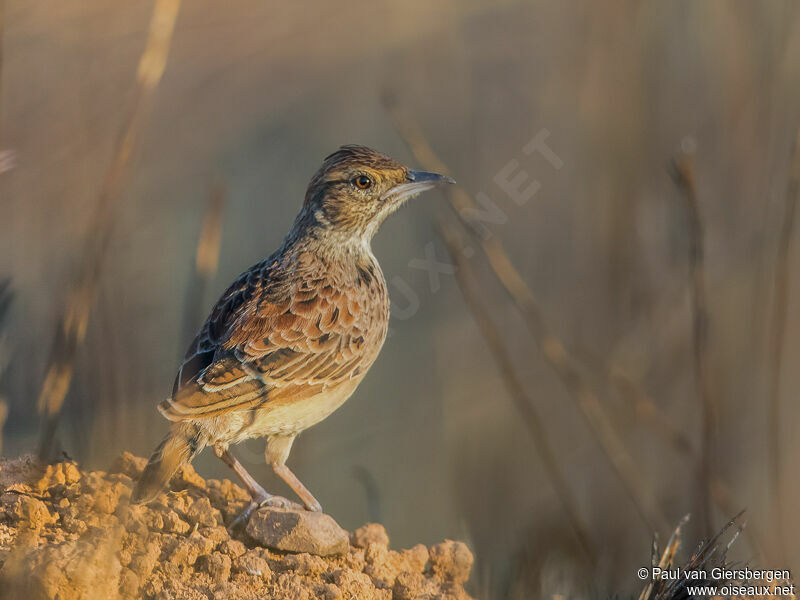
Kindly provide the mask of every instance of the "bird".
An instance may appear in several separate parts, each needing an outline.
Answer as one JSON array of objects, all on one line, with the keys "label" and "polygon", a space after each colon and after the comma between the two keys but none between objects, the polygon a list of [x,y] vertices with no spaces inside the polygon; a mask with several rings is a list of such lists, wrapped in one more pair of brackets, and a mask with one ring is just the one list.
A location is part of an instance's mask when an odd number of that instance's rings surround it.
[{"label": "bird", "polygon": [[[247,490],[252,501],[235,521],[245,519],[256,507],[267,506],[321,511],[323,507],[286,464],[295,436],[329,416],[351,396],[376,359],[387,336],[390,305],[385,277],[370,245],[382,222],[409,199],[425,191],[456,182],[447,175],[411,169],[386,155],[362,145],[345,145],[326,157],[309,182],[301,208],[288,234],[275,252],[242,273],[220,297],[189,348],[175,378],[171,396],[158,405],[159,412],[171,423],[169,432],[153,452],[130,498],[135,504],[153,501],[180,467],[189,462],[207,446],[234,471]],[[248,439],[266,437],[265,460],[301,501],[303,505],[267,492],[232,454],[229,447]]]}]

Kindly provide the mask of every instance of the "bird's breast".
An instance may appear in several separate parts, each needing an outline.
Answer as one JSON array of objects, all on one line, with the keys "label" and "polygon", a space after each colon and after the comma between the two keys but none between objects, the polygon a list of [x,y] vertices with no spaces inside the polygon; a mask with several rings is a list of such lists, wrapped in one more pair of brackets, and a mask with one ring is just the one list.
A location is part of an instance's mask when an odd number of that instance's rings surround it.
[{"label": "bird's breast", "polygon": [[[320,386],[316,388],[298,388],[294,393],[287,389],[287,401],[267,403],[255,410],[234,416],[239,421],[235,426],[228,428],[227,442],[237,443],[246,439],[275,435],[295,435],[322,421],[337,409],[351,396],[363,377],[361,376],[334,386]],[[229,436],[232,431],[236,432],[233,436]]]}]

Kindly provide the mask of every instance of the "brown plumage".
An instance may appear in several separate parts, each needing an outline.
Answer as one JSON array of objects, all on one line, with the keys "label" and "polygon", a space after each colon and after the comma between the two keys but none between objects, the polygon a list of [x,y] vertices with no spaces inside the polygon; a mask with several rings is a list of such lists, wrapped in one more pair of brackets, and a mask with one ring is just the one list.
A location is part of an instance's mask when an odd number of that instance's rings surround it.
[{"label": "brown plumage", "polygon": [[241,477],[254,499],[249,510],[265,502],[284,505],[292,503],[265,492],[229,452],[228,446],[252,437],[268,437],[266,459],[311,510],[322,510],[319,504],[285,464],[295,435],[328,416],[349,397],[375,360],[385,340],[389,316],[389,302],[384,276],[370,248],[370,241],[384,219],[410,197],[452,179],[440,175],[411,170],[382,154],[362,146],[345,146],[327,157],[311,180],[301,210],[283,244],[275,253],[243,273],[223,294],[190,347],[177,376],[171,397],[159,405],[160,412],[173,423],[171,431],[153,454],[134,492],[134,501],[148,501],[158,494],[180,465],[192,459],[207,444]]}]

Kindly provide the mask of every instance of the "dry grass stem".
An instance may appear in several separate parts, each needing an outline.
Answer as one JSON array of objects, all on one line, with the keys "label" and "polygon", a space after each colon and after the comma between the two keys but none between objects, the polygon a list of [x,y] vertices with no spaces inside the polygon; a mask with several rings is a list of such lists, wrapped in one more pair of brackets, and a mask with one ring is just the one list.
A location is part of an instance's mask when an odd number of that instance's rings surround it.
[{"label": "dry grass stem", "polygon": [[56,329],[45,378],[38,400],[38,408],[43,420],[38,455],[46,461],[52,452],[55,433],[64,399],[71,383],[76,352],[85,337],[89,314],[112,233],[114,217],[124,181],[129,169],[131,155],[136,147],[150,98],[163,73],[181,0],[156,0],[149,29],[147,43],[139,63],[136,97],[113,152],[111,164],[106,172],[90,226],[88,230],[75,281]]},{"label": "dry grass stem", "polygon": [[798,192],[800,188],[800,130],[796,140],[779,235],[773,286],[773,304],[771,312],[770,333],[771,348],[769,362],[767,428],[768,473],[771,492],[774,541],[781,558],[785,552],[785,542],[782,525],[783,511],[783,490],[781,476],[782,467],[781,444],[781,427],[780,382],[782,369],[789,289],[789,258],[794,229]]},{"label": "dry grass stem", "polygon": [[[6,320],[12,301],[12,294],[10,288],[10,280],[0,281],[0,382],[1,384],[10,360],[10,353],[7,344],[7,338],[4,329],[6,324]],[[9,407],[8,403],[2,394],[2,389],[0,389],[0,456],[2,456],[3,440],[4,427],[8,417]]]},{"label": "dry grass stem", "polygon": [[[687,514],[680,522],[671,535],[662,553],[658,553],[658,539],[655,535],[653,542],[653,553],[651,561],[651,567],[657,567],[663,569],[668,569],[673,565],[682,540],[683,528],[689,518]],[[639,596],[639,600],[647,600],[652,594],[654,585],[652,581],[642,590]]]},{"label": "dry grass stem", "polygon": [[[4,49],[3,41],[5,26],[5,0],[0,0],[0,117],[3,115],[3,106],[2,102],[3,98],[3,90],[2,86],[3,78],[3,66],[4,62],[3,47]],[[2,152],[2,144],[3,142],[2,129],[0,129],[0,152]],[[3,172],[2,166],[0,166],[0,173]],[[0,119],[0,127],[2,124],[2,117]]]},{"label": "dry grass stem", "polygon": [[4,399],[0,399],[0,456],[2,455],[3,441],[3,432],[8,415],[8,402]]},{"label": "dry grass stem", "polygon": [[[636,507],[648,531],[668,531],[667,520],[657,507],[653,507],[647,499],[645,482],[626,447],[616,431],[598,398],[586,384],[573,358],[561,341],[548,332],[534,295],[510,259],[499,238],[485,235],[485,229],[472,217],[477,213],[474,202],[461,187],[452,186],[444,191],[450,203],[461,221],[476,238],[489,261],[492,271],[509,294],[523,317],[534,341],[538,345],[547,361],[578,406],[627,493]],[[427,169],[449,174],[449,169],[435,154],[414,120],[395,104],[388,103],[387,107],[393,119],[396,128],[420,164]]]},{"label": "dry grass stem", "polygon": [[225,195],[224,188],[219,184],[215,184],[212,189],[207,206],[196,250],[195,263],[195,269],[188,285],[186,299],[184,315],[184,334],[183,339],[187,343],[193,338],[205,315],[204,297],[217,271],[221,244],[222,224],[222,219],[225,202]]},{"label": "dry grass stem", "polygon": [[517,373],[502,334],[493,321],[488,310],[482,301],[471,268],[462,255],[463,241],[453,225],[440,222],[440,231],[450,254],[456,266],[455,275],[463,297],[496,363],[501,375],[501,379],[530,433],[549,480],[561,503],[563,509],[580,545],[590,564],[596,563],[596,551],[580,515],[575,501],[556,459],[556,455],[547,439],[547,430]]},{"label": "dry grass stem", "polygon": [[709,369],[708,343],[709,335],[709,316],[707,300],[705,270],[704,227],[695,182],[693,163],[688,155],[681,155],[672,162],[672,176],[685,202],[689,239],[689,249],[688,253],[691,305],[693,318],[693,356],[696,394],[702,408],[701,461],[699,492],[703,529],[709,535],[713,527],[712,520],[710,487],[714,471],[714,458],[718,413],[718,409],[711,389]]},{"label": "dry grass stem", "polygon": [[[687,585],[721,585],[730,581],[726,580],[706,579],[697,580],[689,578],[686,574],[693,571],[704,571],[708,574],[714,568],[726,569],[732,566],[728,559],[728,552],[744,528],[744,524],[738,523],[744,513],[740,512],[719,531],[700,545],[680,568],[681,576],[677,578],[652,578],[639,595],[638,600],[680,600],[688,597]],[[664,551],[659,558],[656,551],[651,567],[658,567],[665,570],[675,570],[677,555],[682,542],[683,528],[689,518],[685,517],[674,531]],[[723,545],[722,538],[735,525],[736,529],[729,541]]]}]

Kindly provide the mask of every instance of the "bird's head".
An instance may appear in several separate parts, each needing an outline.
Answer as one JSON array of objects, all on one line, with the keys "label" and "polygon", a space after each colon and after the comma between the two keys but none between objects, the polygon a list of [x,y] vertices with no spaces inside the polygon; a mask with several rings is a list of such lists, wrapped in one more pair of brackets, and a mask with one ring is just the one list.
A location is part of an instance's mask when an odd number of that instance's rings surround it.
[{"label": "bird's head", "polygon": [[442,184],[455,183],[452,178],[434,173],[412,170],[381,153],[364,146],[347,145],[328,156],[312,178],[306,193],[304,208],[315,217],[315,221],[329,232],[346,237],[369,241],[385,218],[397,209],[409,198]]}]

